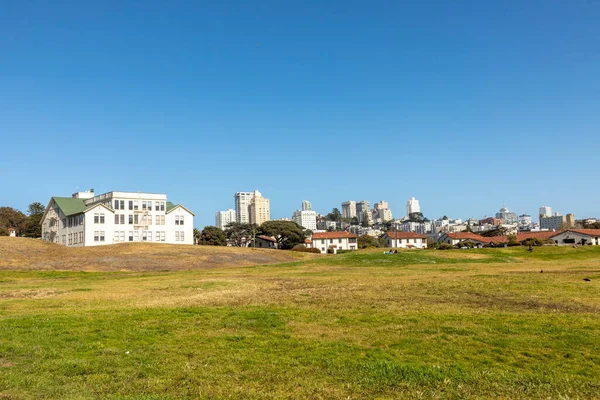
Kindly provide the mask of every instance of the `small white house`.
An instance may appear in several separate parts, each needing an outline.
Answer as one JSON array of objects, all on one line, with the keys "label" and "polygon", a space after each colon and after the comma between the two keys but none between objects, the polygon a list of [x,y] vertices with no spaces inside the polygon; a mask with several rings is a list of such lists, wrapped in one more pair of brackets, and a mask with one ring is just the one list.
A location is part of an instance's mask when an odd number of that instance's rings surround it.
[{"label": "small white house", "polygon": [[550,238],[558,245],[600,245],[600,229],[571,229],[555,234]]},{"label": "small white house", "polygon": [[16,237],[16,229],[11,227],[12,228],[8,228],[8,232],[10,237]]},{"label": "small white house", "polygon": [[316,248],[320,250],[322,254],[327,253],[329,251],[336,254],[338,250],[356,250],[358,247],[357,241],[358,235],[347,232],[319,232],[313,234],[310,242],[306,242],[307,247],[312,248]]},{"label": "small white house", "polygon": [[414,248],[423,249],[427,248],[427,236],[413,232],[395,232],[391,231],[386,233],[384,237],[386,247],[397,248]]}]

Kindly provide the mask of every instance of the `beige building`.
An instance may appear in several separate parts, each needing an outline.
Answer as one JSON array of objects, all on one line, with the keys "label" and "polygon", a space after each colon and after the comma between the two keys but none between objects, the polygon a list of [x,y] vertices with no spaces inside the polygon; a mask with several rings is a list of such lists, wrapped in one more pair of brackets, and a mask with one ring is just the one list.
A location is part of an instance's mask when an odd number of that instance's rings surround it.
[{"label": "beige building", "polygon": [[540,228],[543,230],[559,230],[564,229],[573,228],[575,224],[575,218],[573,214],[561,215],[559,216],[557,212],[555,216],[545,217],[540,217]]},{"label": "beige building", "polygon": [[256,190],[254,193],[250,203],[249,211],[250,217],[250,223],[252,223],[260,226],[263,223],[270,220],[270,200],[262,196],[260,192]]}]

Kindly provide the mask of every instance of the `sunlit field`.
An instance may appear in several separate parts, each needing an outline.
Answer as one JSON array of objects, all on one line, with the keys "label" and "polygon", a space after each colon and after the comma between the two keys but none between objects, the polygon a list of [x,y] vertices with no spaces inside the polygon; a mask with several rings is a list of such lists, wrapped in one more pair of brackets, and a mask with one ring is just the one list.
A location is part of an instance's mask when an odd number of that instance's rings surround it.
[{"label": "sunlit field", "polygon": [[386,256],[381,249],[331,256],[274,251],[141,244],[106,246],[101,249],[72,249],[21,239],[0,238],[0,399],[60,399],[300,398],[599,398],[600,392],[600,248],[542,247],[530,253],[524,248],[439,251],[408,250]]}]

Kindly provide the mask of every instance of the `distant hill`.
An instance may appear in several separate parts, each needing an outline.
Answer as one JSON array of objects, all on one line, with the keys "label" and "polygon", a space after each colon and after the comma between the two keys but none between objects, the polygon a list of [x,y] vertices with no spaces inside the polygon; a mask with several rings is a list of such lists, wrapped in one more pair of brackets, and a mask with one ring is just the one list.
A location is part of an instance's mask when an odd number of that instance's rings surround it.
[{"label": "distant hill", "polygon": [[128,243],[91,247],[69,248],[35,239],[0,237],[0,270],[59,270],[82,271],[150,271],[199,269],[223,267],[236,267],[280,263],[312,258],[319,255],[276,250],[207,246],[189,246],[154,243]]}]

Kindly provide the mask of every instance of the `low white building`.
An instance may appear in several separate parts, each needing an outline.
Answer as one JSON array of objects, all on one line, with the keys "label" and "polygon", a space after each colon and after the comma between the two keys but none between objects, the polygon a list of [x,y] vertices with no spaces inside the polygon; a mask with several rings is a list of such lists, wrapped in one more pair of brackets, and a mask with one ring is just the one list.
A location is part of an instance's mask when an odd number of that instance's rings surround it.
[{"label": "low white building", "polygon": [[182,205],[175,205],[168,201],[166,194],[159,194],[128,192],[110,192],[96,196],[93,191],[76,193],[69,197],[52,197],[41,220],[43,240],[69,246],[94,246],[125,242],[153,242],[179,244],[193,244],[193,222],[194,214]]},{"label": "low white building", "polygon": [[416,248],[423,249],[427,248],[427,236],[413,232],[403,232],[393,231],[391,232],[387,232],[384,237],[386,247],[397,248]]},{"label": "low white building", "polygon": [[562,232],[557,233],[550,238],[552,240],[558,245],[600,245],[600,229],[569,229]]},{"label": "low white building", "polygon": [[8,228],[9,237],[16,237],[16,229],[11,227],[12,228]]},{"label": "low white building", "polygon": [[319,249],[323,254],[328,252],[328,249],[335,254],[339,250],[356,250],[358,247],[357,241],[358,235],[346,232],[319,232],[317,233],[313,233],[311,240],[306,247]]}]

